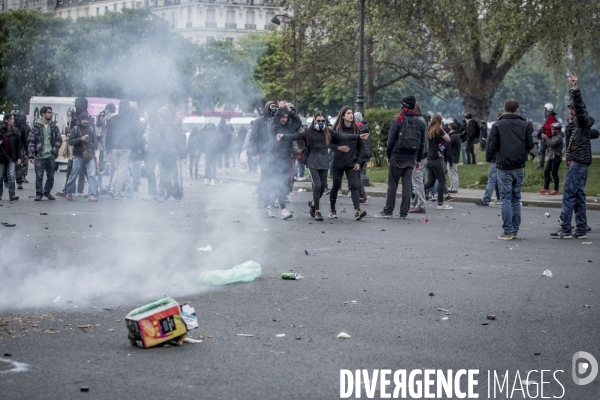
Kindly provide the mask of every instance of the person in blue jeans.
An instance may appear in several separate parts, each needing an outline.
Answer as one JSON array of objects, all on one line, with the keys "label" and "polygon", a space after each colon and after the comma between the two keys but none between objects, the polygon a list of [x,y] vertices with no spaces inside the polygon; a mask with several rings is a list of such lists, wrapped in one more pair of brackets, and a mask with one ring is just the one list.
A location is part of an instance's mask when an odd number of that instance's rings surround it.
[{"label": "person in blue jeans", "polygon": [[[489,206],[491,201],[492,196],[495,188],[496,192],[497,198],[499,198],[499,191],[498,187],[497,174],[496,161],[497,153],[490,151],[489,147],[486,147],[486,162],[490,163],[490,166],[488,170],[488,179],[484,195],[481,200],[475,203],[476,205],[483,206]],[[498,113],[497,119],[503,115]]]},{"label": "person in blue jeans", "polygon": [[[551,234],[551,238],[566,239],[574,237],[581,239],[586,238],[587,226],[585,185],[587,178],[588,168],[592,160],[590,139],[599,137],[598,132],[591,129],[595,121],[588,113],[580,91],[577,87],[578,78],[575,73],[570,73],[568,81],[571,88],[570,93],[570,115],[575,124],[575,130],[569,137],[567,145],[566,158],[568,167],[564,182],[561,215],[561,229]],[[573,213],[575,213],[576,226],[573,234],[572,220]]]},{"label": "person in blue jeans", "polygon": [[503,223],[503,234],[497,237],[501,240],[507,240],[516,239],[519,231],[521,220],[521,189],[523,184],[524,172],[528,151],[533,148],[532,130],[523,117],[519,115],[519,102],[513,98],[509,98],[504,103],[504,112],[493,126],[488,142],[488,152],[496,154],[497,179],[501,200],[501,211]]},{"label": "person in blue jeans", "polygon": [[86,170],[88,178],[88,201],[96,202],[98,194],[97,192],[95,151],[97,147],[97,137],[94,130],[89,126],[90,118],[88,112],[82,112],[78,117],[78,125],[71,131],[69,139],[69,145],[73,147],[73,169],[66,184],[66,196],[67,200],[72,201],[75,190],[75,183],[79,175],[81,170]]}]

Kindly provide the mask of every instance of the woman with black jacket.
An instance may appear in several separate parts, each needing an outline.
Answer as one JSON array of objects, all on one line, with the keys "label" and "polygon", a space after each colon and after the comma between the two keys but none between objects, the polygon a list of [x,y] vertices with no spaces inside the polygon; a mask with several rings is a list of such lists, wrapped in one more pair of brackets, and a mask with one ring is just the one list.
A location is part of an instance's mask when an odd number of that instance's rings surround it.
[{"label": "woman with black jacket", "polygon": [[[366,211],[360,210],[359,192],[358,192],[360,175],[360,162],[363,156],[363,144],[361,140],[344,140],[331,148],[335,151],[334,158],[331,169],[333,183],[330,195],[330,208],[329,218],[337,218],[336,209],[337,196],[342,184],[342,179],[345,172],[348,181],[352,199],[355,210],[355,219],[359,220],[366,215]],[[358,138],[361,133],[360,129],[355,122],[353,109],[348,106],[343,106],[339,112],[335,123],[332,130],[341,133],[354,135]]]},{"label": "woman with black jacket", "polygon": [[4,174],[4,170],[7,169],[9,195],[9,199],[12,201],[20,199],[15,192],[15,169],[22,164],[22,159],[20,135],[19,130],[14,126],[15,116],[12,114],[5,114],[0,132],[0,200],[2,196],[3,188],[1,178]]},{"label": "woman with black jacket", "polygon": [[313,181],[313,200],[308,202],[311,217],[318,221],[324,221],[320,210],[320,200],[325,190],[327,183],[327,175],[329,167],[328,150],[329,146],[336,146],[332,143],[340,143],[343,141],[357,141],[361,136],[350,134],[344,134],[333,131],[328,128],[325,114],[319,110],[314,116],[314,118],[309,128],[295,134],[277,134],[277,140],[292,141],[303,140],[306,144],[306,150],[308,154],[306,162],[306,166],[309,170]]},{"label": "woman with black jacket", "polygon": [[437,113],[432,119],[428,129],[428,136],[429,144],[427,160],[428,179],[423,189],[426,191],[434,186],[437,178],[438,184],[437,192],[438,200],[437,210],[449,210],[453,208],[444,203],[444,194],[446,186],[445,172],[444,165],[444,161],[442,153],[451,140],[448,134],[442,129],[442,117]]}]

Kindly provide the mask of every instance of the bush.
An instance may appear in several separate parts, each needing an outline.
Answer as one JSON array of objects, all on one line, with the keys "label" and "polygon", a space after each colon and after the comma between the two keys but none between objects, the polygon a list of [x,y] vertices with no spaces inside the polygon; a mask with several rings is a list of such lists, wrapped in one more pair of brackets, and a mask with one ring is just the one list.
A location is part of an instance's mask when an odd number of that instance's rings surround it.
[{"label": "bush", "polygon": [[365,116],[368,121],[370,131],[373,141],[373,157],[372,159],[376,167],[382,167],[387,165],[386,158],[387,134],[391,121],[397,116],[398,112],[397,110],[380,109],[370,109],[365,112]]}]

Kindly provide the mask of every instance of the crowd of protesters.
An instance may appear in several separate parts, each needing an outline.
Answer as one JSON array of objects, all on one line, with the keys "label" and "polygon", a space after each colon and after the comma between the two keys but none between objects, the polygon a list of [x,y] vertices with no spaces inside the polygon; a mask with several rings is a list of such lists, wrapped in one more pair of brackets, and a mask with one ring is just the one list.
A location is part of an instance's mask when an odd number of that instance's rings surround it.
[{"label": "crowd of protesters", "polygon": [[[4,179],[4,185],[0,185],[0,200],[6,187],[11,201],[18,200],[17,192],[27,180],[28,162],[34,166],[36,195],[34,201],[56,200],[52,192],[59,154],[69,160],[64,189],[54,194],[70,201],[79,196],[95,203],[101,193],[117,200],[132,199],[139,190],[143,162],[147,179],[147,194],[141,200],[162,202],[171,198],[179,202],[183,196],[184,165],[189,160],[189,178],[198,179],[203,175],[205,185],[216,185],[217,168],[236,167],[236,160],[248,166],[248,172],[255,173],[260,166],[260,180],[257,191],[259,205],[271,219],[279,208],[282,221],[294,217],[286,206],[295,181],[312,180],[312,199],[308,203],[309,215],[318,221],[323,221],[321,196],[329,194],[329,219],[338,219],[336,204],[345,174],[357,221],[367,216],[360,206],[368,201],[361,176],[373,154],[373,146],[367,119],[347,105],[341,108],[333,126],[324,112],[316,112],[309,126],[304,126],[293,105],[285,101],[270,101],[265,104],[262,115],[253,121],[250,128],[242,126],[237,131],[222,118],[219,124],[209,124],[191,129],[188,139],[174,107],[168,104],[156,110],[149,110],[142,118],[126,99],[117,105],[109,103],[97,117],[90,116],[86,98],[76,98],[74,110],[69,110],[67,125],[62,136],[50,106],[42,107],[30,128],[23,113],[17,111],[4,115],[0,135],[0,174]],[[540,194],[559,195],[560,179],[558,172],[564,155],[568,166],[563,185],[563,204],[560,219],[561,229],[550,236],[554,238],[585,238],[588,230],[585,201],[587,170],[592,158],[590,140],[598,137],[598,131],[591,129],[595,121],[589,114],[577,85],[577,75],[571,74],[567,82],[571,85],[568,123],[564,128],[550,103],[545,105],[545,122],[537,133],[519,113],[519,102],[515,99],[505,100],[503,113],[497,115],[489,136],[486,121],[478,122],[467,112],[462,122],[443,123],[441,115],[422,115],[420,105],[413,96],[402,97],[400,113],[390,123],[385,139],[388,170],[386,205],[376,218],[392,218],[399,184],[402,192],[399,216],[403,220],[411,213],[427,213],[427,200],[437,199],[437,210],[452,210],[447,203],[459,189],[458,163],[477,164],[480,144],[489,165],[487,185],[479,206],[490,206],[494,192],[502,210],[503,232],[498,239],[507,240],[517,238],[521,221],[521,188],[523,184],[525,164],[536,149],[540,158],[537,168],[544,168],[544,184]],[[204,154],[204,173],[198,169]],[[85,183],[88,187],[87,195],[83,195]],[[571,226],[574,213],[577,225]],[[330,176],[332,180],[331,190],[327,182]]]}]

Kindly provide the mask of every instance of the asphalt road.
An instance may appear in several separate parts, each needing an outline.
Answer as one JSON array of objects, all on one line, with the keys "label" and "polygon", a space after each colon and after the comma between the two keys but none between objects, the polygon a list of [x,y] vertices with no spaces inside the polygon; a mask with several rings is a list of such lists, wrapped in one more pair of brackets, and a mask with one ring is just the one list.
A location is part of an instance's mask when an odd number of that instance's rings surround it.
[{"label": "asphalt road", "polygon": [[[542,379],[539,372],[529,374],[530,386],[524,385],[528,370],[551,370],[544,377],[544,395],[568,399],[600,399],[600,376],[586,386],[575,385],[571,376],[572,357],[576,351],[587,351],[600,360],[600,251],[600,211],[587,212],[592,231],[585,240],[551,240],[548,235],[557,228],[558,209],[524,207],[519,241],[500,241],[501,225],[500,208],[456,203],[451,211],[431,211],[426,225],[422,215],[412,215],[406,220],[353,219],[351,201],[345,196],[338,200],[338,220],[317,222],[308,217],[309,192],[290,196],[291,220],[268,219],[257,206],[252,186],[227,184],[210,187],[186,179],[184,202],[147,203],[137,200],[119,201],[100,196],[100,203],[87,203],[84,199],[32,202],[31,182],[16,203],[0,202],[0,222],[16,223],[15,227],[0,227],[0,399],[153,399],[176,398],[221,399],[340,399],[340,370],[399,370],[432,369],[440,370],[479,369],[475,391],[482,398],[511,398],[507,392],[488,395],[488,373],[506,376],[514,398],[532,398]],[[200,327],[189,332],[188,337],[203,338],[203,343],[142,349],[129,345],[124,317],[130,310],[166,295],[190,304],[197,311]],[[262,277],[254,282],[218,287],[203,286],[196,281],[202,271],[228,268],[251,259],[262,264]],[[373,198],[364,207],[371,216],[383,208],[384,199]],[[305,277],[295,282],[280,279],[281,272],[296,271]],[[336,339],[340,331],[350,334],[351,339]],[[541,277],[545,269],[552,270],[553,278]],[[211,253],[197,250],[211,244]],[[383,395],[378,383],[374,398]],[[461,379],[460,388],[466,391],[466,378]],[[363,383],[362,398],[368,398]]]}]

